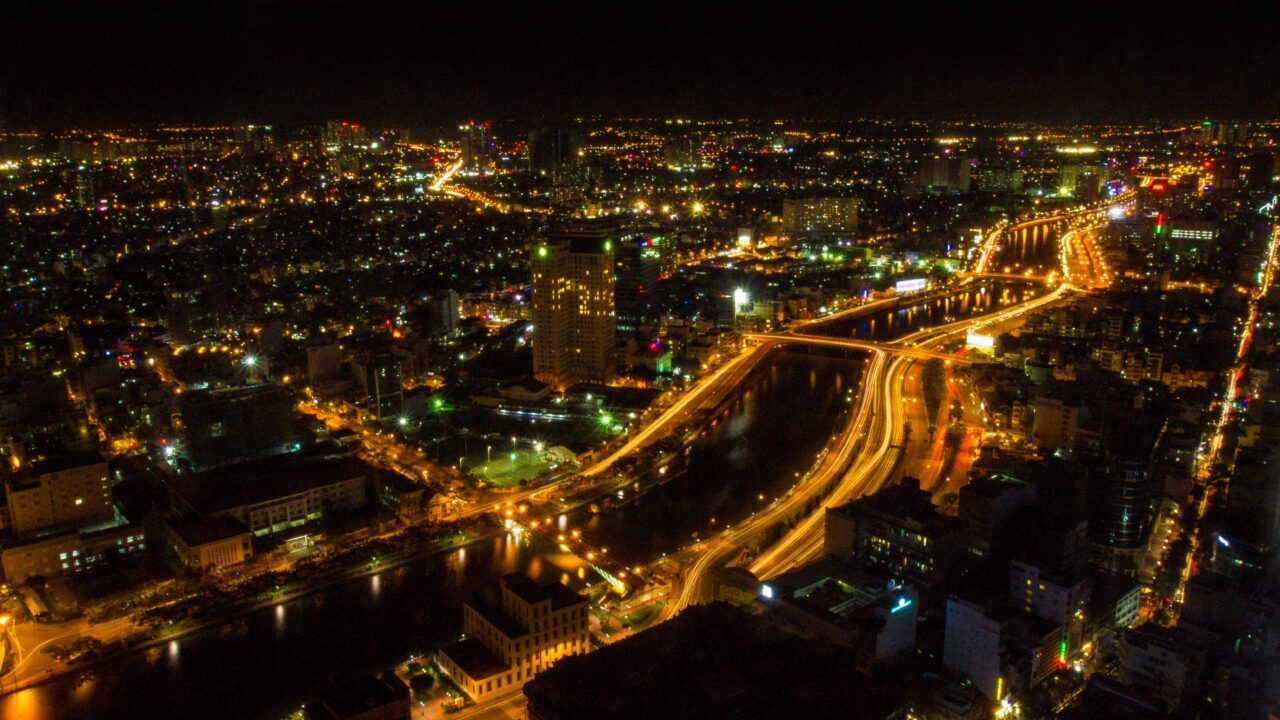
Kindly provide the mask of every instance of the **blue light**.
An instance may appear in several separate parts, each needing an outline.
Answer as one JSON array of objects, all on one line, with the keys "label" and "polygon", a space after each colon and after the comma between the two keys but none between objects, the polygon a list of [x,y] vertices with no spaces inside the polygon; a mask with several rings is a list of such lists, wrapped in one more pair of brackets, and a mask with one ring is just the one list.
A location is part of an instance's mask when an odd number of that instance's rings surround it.
[{"label": "blue light", "polygon": [[769,585],[766,584],[761,586],[760,593],[763,598],[768,599],[774,599],[774,589]]},{"label": "blue light", "polygon": [[904,596],[898,599],[897,605],[890,609],[891,614],[896,613],[910,606],[913,602]]},{"label": "blue light", "polygon": [[1223,546],[1226,547],[1230,547],[1230,543],[1223,536],[1219,535],[1216,540]]}]

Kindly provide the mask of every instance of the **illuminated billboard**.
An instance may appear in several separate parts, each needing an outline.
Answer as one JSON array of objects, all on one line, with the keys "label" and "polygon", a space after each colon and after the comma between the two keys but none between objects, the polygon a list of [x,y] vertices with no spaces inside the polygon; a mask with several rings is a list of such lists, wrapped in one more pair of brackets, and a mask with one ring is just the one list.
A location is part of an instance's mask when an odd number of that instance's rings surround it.
[{"label": "illuminated billboard", "polygon": [[990,349],[994,347],[995,339],[993,336],[970,331],[967,335],[966,344],[970,347]]},{"label": "illuminated billboard", "polygon": [[928,280],[924,278],[911,278],[902,280],[896,282],[895,287],[895,291],[899,294],[904,294],[922,292],[926,290],[928,286]]}]

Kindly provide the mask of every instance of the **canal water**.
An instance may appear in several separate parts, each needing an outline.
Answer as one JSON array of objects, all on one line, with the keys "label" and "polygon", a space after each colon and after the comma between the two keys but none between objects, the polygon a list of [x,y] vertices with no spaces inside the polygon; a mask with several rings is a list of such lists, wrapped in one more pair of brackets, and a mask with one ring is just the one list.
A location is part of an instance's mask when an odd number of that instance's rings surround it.
[{"label": "canal water", "polygon": [[969,288],[938,298],[912,304],[904,300],[895,307],[847,316],[813,325],[806,332],[837,337],[850,337],[879,341],[889,341],[923,328],[935,326],[997,311],[1001,308],[1031,299],[1049,290],[1041,281],[1001,281],[976,282]]},{"label": "canal water", "polygon": [[779,351],[749,376],[742,390],[706,428],[706,434],[691,446],[688,457],[672,465],[674,478],[631,499],[624,490],[622,504],[595,515],[577,513],[568,520],[572,529],[580,529],[590,545],[607,547],[612,558],[627,565],[647,563],[665,553],[670,553],[742,520],[787,490],[800,474],[809,469],[857,395],[864,362],[862,352],[823,349],[817,352]]},{"label": "canal water", "polygon": [[1060,252],[1059,241],[1061,234],[1061,225],[1047,223],[1041,225],[1008,231],[1002,235],[998,250],[990,257],[989,272],[1021,274],[1029,270],[1035,275],[1044,275],[1051,271],[1060,270]]},{"label": "canal water", "polygon": [[[124,656],[82,678],[67,678],[0,699],[0,719],[23,720],[134,718],[276,718],[290,711],[331,678],[375,671],[446,643],[461,631],[461,601],[495,589],[498,576],[519,570],[543,580],[560,580],[578,588],[599,579],[577,559],[540,539],[503,538],[345,583],[290,603],[255,611],[225,629],[198,634],[143,653]],[[767,499],[782,493],[811,464],[855,394],[862,369],[862,352],[824,349],[778,352],[764,361],[714,418],[706,434],[690,450],[685,473],[630,502],[593,517],[587,512],[558,518],[565,530],[580,527],[591,543],[608,546],[612,556],[629,563],[647,562],[727,523],[742,520]]]},{"label": "canal water", "polygon": [[523,571],[542,580],[560,579],[580,588],[587,575],[579,560],[546,546],[530,546],[530,540],[503,537],[341,584],[295,601],[255,611],[223,629],[197,634],[141,653],[122,656],[81,678],[69,678],[0,698],[0,717],[6,720],[212,718],[275,718],[284,716],[332,678],[383,669],[455,638],[461,629],[461,600],[495,590],[497,578],[508,572]]}]

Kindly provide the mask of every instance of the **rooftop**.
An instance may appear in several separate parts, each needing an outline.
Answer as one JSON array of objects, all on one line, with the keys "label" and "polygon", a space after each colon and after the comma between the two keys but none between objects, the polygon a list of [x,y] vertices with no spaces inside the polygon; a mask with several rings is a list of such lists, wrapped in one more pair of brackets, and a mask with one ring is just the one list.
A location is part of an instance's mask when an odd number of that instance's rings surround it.
[{"label": "rooftop", "polygon": [[509,617],[499,608],[481,603],[469,602],[465,603],[508,638],[513,639],[524,637],[529,633],[528,629],[513,619]]},{"label": "rooftop", "polygon": [[561,583],[540,584],[522,573],[512,573],[501,577],[502,584],[527,603],[534,604],[547,600],[551,600],[552,608],[556,610],[586,602],[586,598]]},{"label": "rooftop", "polygon": [[214,517],[188,517],[171,519],[167,523],[170,529],[189,547],[198,546],[248,534],[248,529],[236,519],[226,516]]},{"label": "rooftop", "polygon": [[320,487],[368,476],[369,467],[354,458],[300,458],[284,455],[224,467],[196,474],[179,476],[171,481],[171,486],[192,509],[203,515],[211,515],[234,508],[264,502]]},{"label": "rooftop", "polygon": [[339,720],[364,717],[366,712],[402,702],[407,710],[409,699],[409,690],[397,676],[387,672],[383,676],[373,675],[362,675],[323,693],[307,706],[307,717],[322,720]]},{"label": "rooftop", "polygon": [[44,460],[33,465],[33,474],[41,475],[105,463],[106,461],[98,451],[70,451],[61,453],[51,458]]},{"label": "rooftop", "polygon": [[481,680],[505,672],[511,668],[484,646],[479,640],[472,638],[453,642],[443,647],[440,651],[445,654],[459,667],[474,680]]},{"label": "rooftop", "polygon": [[875,684],[858,675],[850,654],[826,641],[802,640],[725,603],[719,602],[685,609],[676,619],[589,654],[565,658],[524,686],[531,714],[546,720],[589,717],[596,720],[648,717],[676,720],[686,718],[736,718],[740,720],[783,717],[864,719],[886,717],[899,701],[899,687]]}]

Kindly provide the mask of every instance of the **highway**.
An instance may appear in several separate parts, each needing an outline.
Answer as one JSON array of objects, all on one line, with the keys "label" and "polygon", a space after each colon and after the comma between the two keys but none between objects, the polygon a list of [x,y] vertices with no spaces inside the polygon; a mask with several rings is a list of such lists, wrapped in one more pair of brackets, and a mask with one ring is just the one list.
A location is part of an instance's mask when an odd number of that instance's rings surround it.
[{"label": "highway", "polygon": [[580,474],[585,477],[591,477],[607,470],[618,460],[665,436],[681,424],[694,418],[699,410],[716,406],[737,387],[768,353],[774,344],[771,339],[759,345],[750,345],[732,359],[705,378],[662,413],[660,417],[650,422],[617,450]]},{"label": "highway", "polygon": [[[1078,289],[1064,282],[1050,292],[1026,302],[985,315],[919,330],[886,344],[838,338],[824,338],[822,343],[868,350],[871,354],[855,411],[847,427],[837,434],[815,466],[785,495],[754,516],[695,546],[688,554],[677,559],[685,562],[678,595],[663,608],[662,619],[674,616],[681,608],[698,601],[705,575],[710,570],[735,559],[742,549],[759,542],[766,532],[779,523],[802,515],[805,507],[819,497],[826,496],[817,509],[803,516],[783,537],[752,560],[748,569],[764,580],[822,555],[824,510],[877,491],[891,479],[897,467],[897,458],[905,443],[906,404],[903,391],[907,374],[921,357],[943,357],[955,361],[937,348],[971,331],[1008,322],[1068,297]],[[803,336],[770,335],[765,337],[776,342],[808,340]],[[923,351],[918,358],[908,350]]]},{"label": "highway", "polygon": [[[768,579],[822,555],[825,510],[877,491],[893,478],[906,440],[905,420],[923,415],[922,407],[908,406],[904,394],[908,372],[919,372],[921,359],[945,358],[951,364],[961,359],[942,352],[940,348],[973,330],[1005,323],[1068,297],[1077,289],[1063,282],[1047,294],[997,312],[916,331],[888,344],[796,333],[748,334],[753,344],[694,388],[609,456],[579,475],[589,477],[606,472],[615,462],[692,419],[700,408],[713,407],[738,386],[769,350],[788,343],[807,343],[863,350],[870,356],[846,425],[817,456],[815,463],[786,493],[749,518],[699,542],[671,558],[682,567],[675,596],[664,605],[657,622],[665,621],[700,599],[704,579],[710,570],[737,561],[745,548],[759,546],[776,526],[799,519],[792,528],[750,562],[749,569],[759,578]],[[475,717],[518,717],[518,700],[506,699],[474,708]],[[510,496],[473,509],[491,511],[516,500]],[[841,315],[863,311],[883,301],[844,310]],[[520,494],[524,500],[551,489],[546,487]],[[932,462],[936,473],[942,470],[936,458]],[[955,390],[948,381],[948,401]],[[819,506],[811,512],[805,512],[815,501]],[[831,319],[831,315],[800,327]],[[945,418],[947,401],[939,414]]]}]

